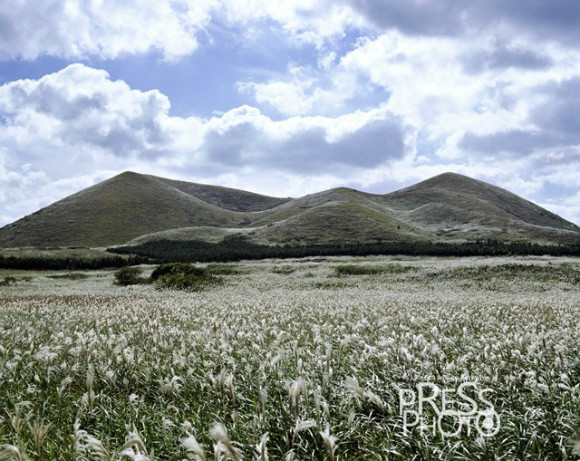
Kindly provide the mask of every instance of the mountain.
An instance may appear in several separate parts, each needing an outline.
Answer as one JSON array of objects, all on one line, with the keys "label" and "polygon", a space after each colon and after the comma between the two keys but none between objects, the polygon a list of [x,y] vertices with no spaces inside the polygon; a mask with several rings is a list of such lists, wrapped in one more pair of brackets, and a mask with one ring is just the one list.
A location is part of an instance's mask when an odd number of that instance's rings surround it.
[{"label": "mountain", "polygon": [[444,173],[407,188],[384,196],[384,201],[396,217],[412,225],[443,238],[452,239],[494,238],[504,240],[512,240],[519,239],[537,241],[570,243],[579,242],[580,228],[574,224],[545,209],[506,190],[465,176],[453,173]]},{"label": "mountain", "polygon": [[281,244],[433,240],[440,241],[456,241],[489,238],[504,240],[525,240],[544,243],[580,243],[580,227],[504,189],[454,173],[445,173],[404,189],[385,195],[372,194],[345,188],[338,188],[298,198],[277,198],[229,188],[185,182],[130,172],[126,172],[70,196],[0,229],[0,247],[99,247],[161,239],[218,241],[228,236],[239,234],[256,243]]},{"label": "mountain", "polygon": [[[236,227],[243,224],[244,214],[214,205],[212,200],[206,201],[187,191],[186,184],[131,172],[126,172],[70,196],[0,229],[0,247],[45,246],[82,246],[99,247],[123,243],[141,235],[173,228],[192,226]],[[240,191],[240,202],[249,209],[260,208],[265,203],[284,203],[283,199],[274,199]],[[219,187],[195,185],[203,198],[219,195]],[[226,201],[231,201],[232,190],[222,189]]]}]

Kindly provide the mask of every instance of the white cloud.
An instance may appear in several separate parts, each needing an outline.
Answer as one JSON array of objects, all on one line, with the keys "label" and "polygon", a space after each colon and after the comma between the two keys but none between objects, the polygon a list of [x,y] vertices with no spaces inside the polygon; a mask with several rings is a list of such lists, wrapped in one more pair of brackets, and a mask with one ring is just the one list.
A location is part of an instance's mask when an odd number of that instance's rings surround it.
[{"label": "white cloud", "polygon": [[99,172],[129,169],[172,176],[195,177],[220,180],[226,175],[234,173],[249,180],[265,176],[295,178],[324,178],[324,184],[339,183],[408,155],[407,129],[400,120],[381,108],[367,111],[357,111],[336,117],[298,116],[276,121],[250,106],[243,106],[211,118],[171,116],[169,99],[157,90],[143,92],[131,89],[124,81],[112,81],[107,72],[79,64],[73,64],[60,71],[35,80],[19,80],[0,86],[0,157],[4,181],[0,186],[0,190],[10,190],[9,196],[0,197],[0,204],[4,204],[4,222],[48,204],[45,199],[55,200],[73,191],[75,186],[88,185],[92,179],[103,178]]},{"label": "white cloud", "polygon": [[110,80],[106,72],[75,63],[56,73],[47,75],[38,80],[20,80],[3,85],[0,89],[0,112],[4,114],[5,123],[0,126],[0,141],[4,147],[20,157],[21,161],[46,160],[51,156],[65,155],[74,157],[90,155],[96,157],[104,155],[119,157],[141,156],[150,157],[158,156],[165,142],[162,126],[170,107],[168,99],[156,90],[145,92],[131,90],[125,82]]},{"label": "white cloud", "polygon": [[[277,2],[222,0],[161,0],[154,2],[99,0],[35,2],[24,0],[0,5],[0,59],[33,59],[43,54],[66,58],[114,58],[126,54],[158,53],[169,62],[191,54],[206,42],[217,48],[211,34],[220,33],[233,39],[230,51],[270,48],[273,55],[283,48],[286,71],[277,75],[269,68],[252,73],[254,79],[239,82],[236,89],[257,107],[242,105],[210,118],[173,116],[168,98],[160,91],[137,91],[122,81],[111,81],[108,72],[77,64],[36,80],[20,80],[0,86],[0,223],[46,204],[36,198],[38,190],[47,201],[128,167],[140,171],[289,195],[348,183],[384,192],[450,169],[483,179],[562,208],[564,216],[576,216],[578,172],[580,168],[577,106],[580,83],[579,33],[574,20],[580,9],[571,1],[548,18],[542,2],[513,6],[499,0],[465,4],[448,1],[367,1],[296,0]],[[567,190],[550,190],[557,183]]]},{"label": "white cloud", "polygon": [[312,43],[319,47],[323,46],[328,39],[344,36],[346,30],[350,27],[366,27],[366,21],[363,17],[354,13],[352,8],[345,3],[328,0],[287,0],[283,2],[279,1],[247,0],[243,1],[231,0],[223,0],[223,8],[230,23],[250,23],[263,20],[273,21],[281,26],[288,34],[289,38],[299,45],[305,43]]},{"label": "white cloud", "polygon": [[311,42],[321,47],[327,38],[343,35],[348,25],[363,24],[363,19],[353,14],[350,7],[325,0],[266,2],[255,0],[167,0],[145,1],[129,0],[125,1],[109,0],[61,0],[45,1],[24,0],[0,3],[0,59],[24,58],[29,60],[44,55],[75,59],[97,56],[105,59],[118,57],[124,54],[140,54],[155,51],[161,53],[165,60],[174,61],[192,53],[200,46],[198,38],[200,33],[207,34],[207,28],[213,19],[224,20],[226,24],[238,26],[249,31],[246,38],[258,39],[260,34],[254,24],[269,21],[279,25],[296,44]]},{"label": "white cloud", "polygon": [[308,80],[297,80],[295,81],[276,81],[269,83],[255,83],[251,82],[239,84],[238,87],[242,92],[249,93],[254,93],[256,102],[261,105],[266,104],[273,107],[284,115],[296,115],[307,114],[311,112],[314,102],[315,96],[308,94],[313,82]]},{"label": "white cloud", "polygon": [[[343,56],[335,71],[339,73],[350,72],[367,76],[374,84],[383,88],[391,94],[386,108],[440,144],[437,154],[444,159],[457,159],[480,154],[459,145],[465,135],[493,135],[510,132],[530,132],[541,130],[532,118],[535,110],[546,104],[545,113],[554,99],[554,94],[544,95],[542,88],[563,82],[580,74],[580,53],[574,49],[568,49],[556,44],[546,47],[544,54],[550,56],[549,65],[534,61],[535,52],[532,44],[514,43],[509,48],[493,39],[482,36],[465,37],[460,40],[444,37],[407,37],[396,31],[389,31],[374,39],[367,39],[357,48]],[[485,66],[474,73],[468,64],[472,56],[483,53],[496,61],[494,65]],[[543,148],[542,143],[535,146],[531,143],[532,148]]]},{"label": "white cloud", "polygon": [[0,57],[33,59],[41,55],[49,55],[67,58],[77,58],[93,55],[105,58],[114,58],[125,53],[142,53],[159,50],[167,60],[174,60],[191,53],[198,47],[197,34],[210,20],[212,10],[220,3],[216,0],[160,0],[151,2],[104,0],[87,1],[66,0],[44,1],[24,0],[16,2],[3,2],[0,7]]},{"label": "white cloud", "polygon": [[568,197],[562,202],[554,203],[554,201],[550,202],[539,203],[539,205],[573,223],[578,225],[580,222],[580,194],[576,194],[576,195]]},{"label": "white cloud", "polygon": [[[365,97],[369,90],[366,85],[362,83],[355,72],[347,71],[333,64],[332,60],[336,58],[332,56],[331,60],[323,59],[319,64],[320,68],[292,66],[288,69],[287,75],[277,79],[272,79],[267,82],[238,82],[238,90],[252,96],[256,103],[269,108],[273,108],[284,116],[321,114],[335,116],[352,110],[348,103]],[[376,106],[381,106],[381,101],[375,101]]]}]

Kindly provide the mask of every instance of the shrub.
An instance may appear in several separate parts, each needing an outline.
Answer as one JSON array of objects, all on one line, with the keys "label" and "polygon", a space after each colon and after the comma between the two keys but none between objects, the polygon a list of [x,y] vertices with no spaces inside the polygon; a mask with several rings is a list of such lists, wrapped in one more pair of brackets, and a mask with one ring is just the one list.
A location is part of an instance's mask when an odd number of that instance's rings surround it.
[{"label": "shrub", "polygon": [[353,265],[341,265],[336,267],[335,268],[335,275],[341,277],[339,276],[352,275],[365,275],[382,273],[384,268],[371,266]]},{"label": "shrub", "polygon": [[165,276],[169,275],[184,274],[188,274],[195,275],[201,277],[206,275],[206,270],[192,265],[188,263],[166,263],[158,266],[152,273],[150,277],[152,281],[156,281]]},{"label": "shrub", "polygon": [[46,277],[53,279],[60,279],[79,280],[88,278],[88,275],[83,273],[66,273],[64,274],[53,275],[49,275]]},{"label": "shrub", "polygon": [[228,264],[221,264],[213,263],[215,264],[210,264],[206,267],[206,271],[213,275],[237,275],[243,273],[238,267]]},{"label": "shrub", "polygon": [[155,282],[160,288],[181,289],[191,291],[201,291],[212,285],[222,283],[222,279],[213,275],[210,270],[205,269],[186,263],[171,263],[158,266],[153,272],[151,276],[151,281]]},{"label": "shrub", "polygon": [[376,266],[354,265],[353,264],[347,265],[342,265],[335,267],[335,275],[339,277],[349,275],[362,275],[385,274],[402,274],[411,271],[416,271],[417,267],[404,265],[398,264],[388,264],[384,266]]},{"label": "shrub", "polygon": [[7,286],[15,284],[17,281],[18,280],[14,277],[9,276],[5,276],[3,281],[0,281],[0,286]]},{"label": "shrub", "polygon": [[286,265],[287,266],[277,266],[272,269],[272,272],[278,274],[283,274],[285,275],[292,274],[296,269],[290,266]]},{"label": "shrub", "polygon": [[114,273],[116,283],[117,285],[124,286],[140,284],[147,283],[147,279],[146,279],[141,276],[143,270],[139,267],[123,267]]}]

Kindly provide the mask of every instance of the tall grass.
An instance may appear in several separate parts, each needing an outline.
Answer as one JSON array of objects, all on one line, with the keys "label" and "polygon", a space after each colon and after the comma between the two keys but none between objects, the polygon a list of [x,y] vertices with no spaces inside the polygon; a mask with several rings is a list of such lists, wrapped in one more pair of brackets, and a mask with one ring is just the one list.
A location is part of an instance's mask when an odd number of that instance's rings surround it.
[{"label": "tall grass", "polygon": [[[0,456],[6,459],[61,460],[135,459],[144,460],[276,459],[356,460],[379,459],[577,459],[573,453],[576,431],[580,426],[580,330],[577,323],[580,292],[572,279],[561,279],[558,284],[525,275],[539,269],[477,267],[495,264],[411,260],[418,270],[403,277],[388,272],[390,261],[375,260],[361,265],[386,268],[386,272],[336,280],[347,284],[341,287],[312,289],[315,284],[327,281],[337,264],[331,259],[307,267],[315,277],[283,276],[271,272],[280,262],[245,263],[229,283],[204,292],[158,291],[152,286],[115,287],[112,273],[102,279],[102,290],[94,290],[95,278],[58,281],[64,287],[54,287],[54,280],[35,276],[33,284],[0,289]],[[493,392],[488,396],[499,415],[502,428],[492,440],[463,432],[459,438],[449,438],[412,431],[404,435],[398,410],[398,389],[427,381],[450,389],[465,381],[476,381]],[[512,273],[496,291],[466,285],[460,271]],[[420,276],[445,270],[457,270],[453,277],[428,279]],[[553,261],[554,271],[578,268]],[[304,265],[286,260],[299,274]],[[358,262],[341,259],[339,264],[356,266]],[[544,260],[535,267],[549,267]]]}]

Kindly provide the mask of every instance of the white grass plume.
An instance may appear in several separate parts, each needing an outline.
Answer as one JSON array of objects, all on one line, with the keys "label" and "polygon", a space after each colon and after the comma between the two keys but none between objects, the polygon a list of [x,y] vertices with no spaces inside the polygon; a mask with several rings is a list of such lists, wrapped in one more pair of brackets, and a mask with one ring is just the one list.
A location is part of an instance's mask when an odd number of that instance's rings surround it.
[{"label": "white grass plume", "polygon": [[188,437],[182,439],[182,446],[189,452],[196,456],[199,461],[206,461],[206,456],[204,451],[202,447],[195,438],[192,434],[188,434]]},{"label": "white grass plume", "polygon": [[317,426],[317,425],[316,421],[312,420],[304,420],[298,419],[295,426],[293,430],[292,445],[294,445],[294,443],[299,432],[301,432],[312,428]]},{"label": "white grass plume", "polygon": [[261,437],[260,443],[256,445],[255,449],[259,457],[259,461],[269,461],[268,451],[267,447],[267,443],[269,439],[269,435],[270,434],[266,433]]},{"label": "white grass plume", "polygon": [[216,423],[211,430],[210,434],[213,439],[217,441],[222,443],[226,450],[226,454],[227,454],[235,461],[240,461],[241,457],[238,451],[234,446],[224,426],[220,423]]},{"label": "white grass plume", "polygon": [[30,459],[24,450],[14,445],[5,444],[0,446],[0,460],[8,460],[15,459],[21,461],[29,461]]},{"label": "white grass plume", "polygon": [[290,411],[296,415],[299,413],[300,403],[300,398],[302,394],[306,394],[307,388],[307,381],[300,377],[291,383],[289,390],[289,403]]},{"label": "white grass plume", "polygon": [[334,461],[335,457],[336,444],[337,438],[330,434],[330,427],[327,423],[325,430],[320,432],[322,438],[326,449],[329,455],[330,461]]},{"label": "white grass plume", "polygon": [[149,458],[147,456],[147,450],[145,445],[142,439],[138,433],[135,428],[129,431],[126,443],[123,447],[123,451],[121,452],[121,456],[127,456],[136,461],[149,461]]},{"label": "white grass plume", "polygon": [[90,449],[98,455],[101,460],[107,461],[111,461],[112,458],[109,452],[105,447],[100,440],[90,434],[86,434],[84,438],[85,442],[84,449]]},{"label": "white grass plume", "polygon": [[357,378],[348,376],[345,379],[345,385],[357,398],[364,399],[364,392],[360,386]]}]

